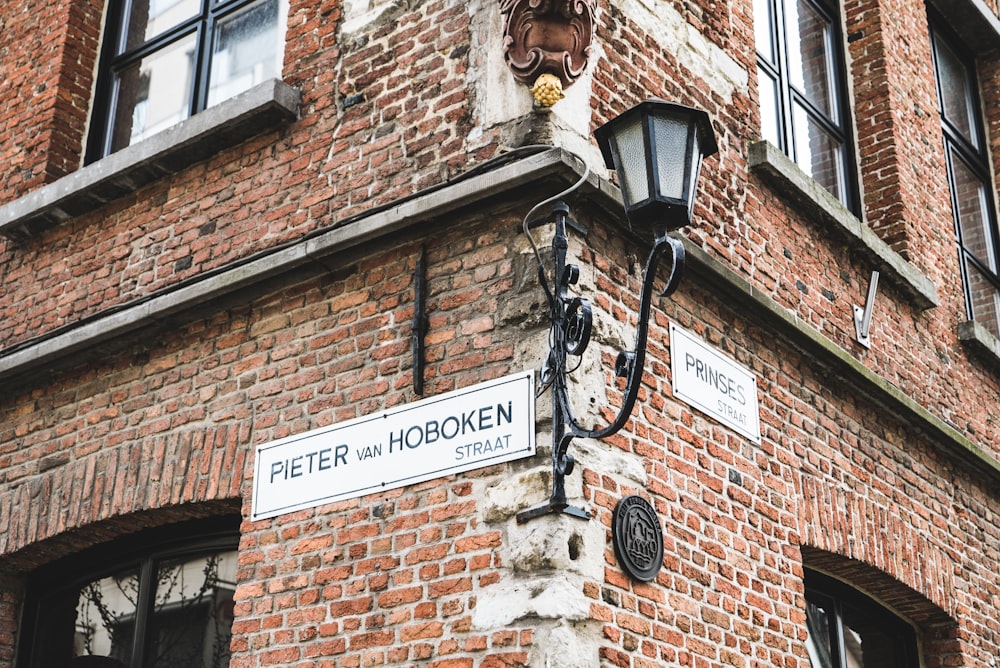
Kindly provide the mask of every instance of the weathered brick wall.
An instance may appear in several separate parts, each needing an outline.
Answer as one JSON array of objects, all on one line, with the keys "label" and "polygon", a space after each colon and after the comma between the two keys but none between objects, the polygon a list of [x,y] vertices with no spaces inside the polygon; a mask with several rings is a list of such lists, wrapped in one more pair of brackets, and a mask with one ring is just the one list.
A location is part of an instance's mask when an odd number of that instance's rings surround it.
[{"label": "weathered brick wall", "polygon": [[[948,665],[958,645],[968,665],[986,665],[1000,639],[991,625],[992,602],[1000,587],[988,565],[1000,542],[1000,534],[988,519],[1000,508],[990,480],[937,455],[932,441],[815,364],[804,354],[775,340],[736,304],[727,303],[709,290],[686,281],[672,303],[663,303],[664,315],[650,345],[649,393],[632,435],[614,439],[611,445],[640,461],[646,475],[630,479],[617,472],[586,468],[583,473],[584,495],[598,511],[597,518],[608,528],[615,502],[628,493],[650,494],[665,524],[667,578],[657,586],[631,584],[617,568],[609,546],[604,580],[586,583],[594,617],[604,622],[601,656],[614,665],[642,665],[640,655],[651,664],[705,660],[723,665],[784,665],[804,659],[804,622],[801,583],[803,565],[841,573],[927,625],[923,649],[928,665]],[[665,326],[668,319],[695,333],[755,372],[761,397],[762,445],[753,446],[671,396]],[[635,279],[615,268],[618,250],[594,233],[587,239],[595,257],[607,259],[611,280],[597,280],[611,312],[632,300]],[[896,581],[893,589],[858,577],[863,564]],[[962,627],[976,632],[955,631],[954,622],[973,615]]]},{"label": "weathered brick wall", "polygon": [[0,154],[0,202],[9,201],[78,168],[81,163],[82,143],[90,100],[103,4],[98,0],[72,1],[56,2],[12,2],[5,5],[0,24],[0,51],[3,55],[3,80],[0,84],[0,126],[5,134]]},{"label": "weathered brick wall", "polygon": [[[991,479],[944,453],[932,437],[811,356],[721,286],[692,277],[673,300],[657,303],[643,390],[630,428],[605,443],[575,442],[580,466],[570,482],[575,498],[596,511],[591,521],[545,519],[521,528],[512,515],[546,495],[546,396],[539,404],[539,458],[501,466],[242,525],[232,665],[545,665],[805,665],[803,565],[847,576],[919,624],[927,666],[986,666],[1000,651],[996,621],[999,500]],[[94,362],[5,385],[0,396],[0,660],[11,662],[24,573],[83,547],[149,526],[240,507],[248,517],[254,446],[414,400],[410,344],[415,258],[426,247],[428,291],[427,396],[541,365],[546,337],[540,322],[541,297],[519,222],[539,194],[534,190],[427,221],[395,239],[368,243],[276,282],[269,294],[207,305],[193,317],[144,330]],[[1000,452],[994,407],[1000,387],[995,371],[958,343],[954,324],[963,318],[922,2],[849,2],[845,10],[866,218],[878,234],[933,279],[941,304],[923,312],[889,282],[880,286],[870,352],[856,345],[850,305],[863,302],[872,266],[747,166],[746,147],[759,136],[751,3],[605,3],[599,14],[600,57],[591,65],[591,126],[645,97],[662,96],[709,110],[722,151],[706,163],[694,227],[684,233],[796,322],[810,327],[995,457]],[[0,245],[0,350],[187,280],[436,184],[497,153],[500,131],[479,125],[474,86],[484,53],[470,3],[420,1],[347,34],[340,3],[291,0],[283,78],[303,92],[301,118],[19,245]],[[571,202],[590,234],[571,245],[601,322],[575,399],[593,420],[616,394],[610,372],[616,346],[628,340],[643,247],[583,198]],[[754,371],[760,387],[763,440],[756,446],[672,397],[667,326],[672,320]],[[71,150],[83,137],[80,97],[8,127],[3,202],[70,168],[68,159],[25,142],[59,125]],[[665,524],[666,562],[656,583],[638,585],[624,577],[608,540],[613,505],[628,492],[650,497]],[[19,37],[53,17],[39,10],[23,21],[5,9],[3,43],[20,73],[33,53]],[[40,57],[35,79],[53,83],[71,70],[65,47],[59,56]],[[995,125],[996,68],[982,71],[991,124]],[[0,91],[3,100],[26,91],[22,74]],[[888,26],[879,11],[908,17]],[[531,123],[562,122],[556,110]]]},{"label": "weathered brick wall", "polygon": [[[284,81],[302,91],[302,120],[280,133],[267,133],[171,177],[163,178],[138,192],[53,229],[20,248],[5,240],[0,265],[6,293],[0,311],[0,346],[10,346],[301,235],[318,227],[335,225],[368,208],[393,201],[452,176],[495,151],[495,144],[485,146],[479,154],[469,154],[466,140],[471,130],[466,74],[472,36],[466,2],[426,2],[355,35],[338,35],[339,2],[290,2]],[[17,133],[6,145],[13,153],[4,165],[14,165],[33,156],[54,156],[46,143],[18,139],[20,135],[44,138],[57,131],[77,134],[56,143],[77,155],[84,131],[82,121],[71,124],[23,105],[24,91],[9,87],[2,107],[23,112],[8,123]],[[90,101],[86,77],[73,78],[86,94],[60,86],[58,61],[48,70],[36,68],[12,81],[44,90]],[[34,40],[15,32],[9,52],[30,62],[37,57]],[[0,193],[0,202],[9,202],[42,182],[37,177],[24,187],[14,189],[14,180],[6,179],[9,189]],[[53,49],[69,52],[76,42],[57,32]],[[61,25],[62,18],[34,12],[47,25]],[[21,27],[15,13],[7,21]],[[22,23],[30,35],[33,23]],[[99,12],[87,19],[99,22]],[[75,48],[94,47],[89,41]]]},{"label": "weathered brick wall", "polygon": [[[864,182],[865,212],[868,223],[892,247],[937,279],[944,267],[936,267],[918,250],[930,245],[944,244],[951,239],[951,228],[929,223],[950,218],[950,206],[946,180],[923,178],[927,174],[945,174],[945,160],[940,124],[926,12],[923,3],[904,0],[890,6],[877,2],[847,2],[845,10],[853,87],[859,162]],[[955,275],[950,273],[941,277],[941,282],[954,283]]]}]

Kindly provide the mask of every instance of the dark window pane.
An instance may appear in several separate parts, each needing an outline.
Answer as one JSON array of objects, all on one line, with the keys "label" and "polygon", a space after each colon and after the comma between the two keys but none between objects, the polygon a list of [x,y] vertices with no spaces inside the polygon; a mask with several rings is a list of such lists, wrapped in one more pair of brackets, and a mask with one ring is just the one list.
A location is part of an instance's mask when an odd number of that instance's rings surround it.
[{"label": "dark window pane", "polygon": [[191,35],[130,65],[118,73],[115,84],[116,99],[111,151],[116,151],[167,128],[188,117],[191,107],[193,67],[193,56],[196,44],[195,34]]},{"label": "dark window pane", "polygon": [[130,623],[135,617],[135,603],[138,586],[138,570],[127,569],[114,576],[96,580],[85,585],[56,590],[44,597],[38,607],[36,625],[39,631],[29,665],[35,668],[60,668],[82,666],[124,668],[129,661],[134,639]]},{"label": "dark window pane", "polygon": [[128,4],[129,11],[125,21],[125,36],[123,52],[128,51],[198,15],[200,11],[200,0],[133,0]]},{"label": "dark window pane", "polygon": [[830,631],[831,622],[830,616],[824,608],[817,604],[807,601],[807,629],[808,633],[807,648],[812,668],[835,668],[831,646]]},{"label": "dark window pane", "polygon": [[279,77],[282,59],[279,32],[284,33],[279,26],[279,0],[262,0],[218,22],[216,27],[209,88],[208,107],[236,95],[267,79]]},{"label": "dark window pane", "polygon": [[844,605],[843,630],[846,666],[861,668],[893,668],[904,665],[903,649],[893,626],[888,624],[885,613],[880,615],[870,611],[862,611],[849,605]]},{"label": "dark window pane", "polygon": [[156,589],[147,642],[147,665],[151,668],[221,668],[230,664],[229,645],[231,634],[233,595],[235,588],[236,552],[228,552],[182,560],[172,560],[159,564],[156,571]]},{"label": "dark window pane", "polygon": [[801,0],[787,3],[789,14],[786,21],[789,42],[788,53],[790,81],[817,109],[833,120],[836,120],[837,111],[833,94],[834,89],[832,75],[830,68],[831,34],[831,24],[808,3]]},{"label": "dark window pane", "polygon": [[812,668],[917,668],[916,639],[912,627],[887,609],[844,582],[807,570],[806,581],[806,610],[807,634],[806,649]]}]

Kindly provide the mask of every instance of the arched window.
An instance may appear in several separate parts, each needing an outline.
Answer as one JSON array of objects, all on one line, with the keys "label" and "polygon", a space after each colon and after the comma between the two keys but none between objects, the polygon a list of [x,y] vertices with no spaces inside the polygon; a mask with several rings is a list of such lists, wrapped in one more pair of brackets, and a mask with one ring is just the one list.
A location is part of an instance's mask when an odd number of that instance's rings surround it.
[{"label": "arched window", "polygon": [[843,582],[811,570],[806,570],[805,583],[806,611],[808,631],[807,648],[812,668],[918,668],[915,632],[911,626],[888,609]]},{"label": "arched window", "polygon": [[219,668],[229,666],[238,537],[238,518],[190,523],[142,533],[95,548],[40,569],[30,578],[17,664],[19,668]]}]

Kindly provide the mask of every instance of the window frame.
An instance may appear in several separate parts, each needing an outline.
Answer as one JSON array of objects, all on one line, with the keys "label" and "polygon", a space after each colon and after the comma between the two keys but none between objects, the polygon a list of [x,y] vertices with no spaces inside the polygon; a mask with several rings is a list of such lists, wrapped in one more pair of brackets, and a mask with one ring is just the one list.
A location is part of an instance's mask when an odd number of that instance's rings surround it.
[{"label": "window frame", "polygon": [[41,646],[47,642],[44,620],[47,611],[46,604],[61,593],[115,575],[135,565],[140,585],[137,601],[131,665],[144,665],[148,634],[151,628],[156,566],[162,562],[239,550],[241,517],[236,516],[223,516],[147,530],[93,547],[41,567],[29,576],[21,623],[18,633],[17,651],[14,663],[15,668],[36,668]]},{"label": "window frame", "polygon": [[845,607],[885,622],[879,629],[895,640],[894,647],[898,652],[896,665],[888,668],[919,668],[919,653],[916,630],[912,625],[877,601],[841,580],[806,567],[804,577],[805,599],[807,603],[822,603],[830,614],[830,644],[833,651],[832,657],[834,668],[846,668],[848,664],[845,658],[844,628]]},{"label": "window frame", "polygon": [[[928,6],[928,31],[931,49],[937,107],[940,116],[955,240],[966,315],[969,320],[980,322],[995,337],[1000,327],[1000,306],[991,324],[976,316],[970,271],[976,271],[981,279],[993,287],[995,303],[1000,304],[1000,230],[996,206],[995,181],[991,166],[988,137],[988,127],[985,122],[978,71],[975,55],[964,46],[962,41],[950,28],[941,15]],[[985,214],[983,233],[990,237],[987,252],[992,253],[998,269],[991,269],[966,242],[961,213],[962,206],[956,184],[956,159],[979,182],[986,200],[980,208]],[[939,39],[959,61],[963,68],[967,93],[965,103],[973,116],[969,120],[973,141],[969,141],[946,115],[941,72],[942,60],[939,55]]]},{"label": "window frame", "polygon": [[[200,7],[198,13],[132,48],[127,48],[128,30],[126,20],[131,9],[132,0],[109,0],[103,30],[90,125],[85,149],[84,164],[89,164],[117,152],[113,150],[115,118],[117,114],[116,75],[150,55],[162,52],[190,35],[194,35],[195,50],[193,72],[188,88],[190,102],[185,120],[208,108],[209,85],[217,23],[247,8],[259,0],[197,0]],[[286,0],[278,0],[278,28],[284,28],[288,6]],[[282,53],[284,48],[284,31],[280,30],[282,41],[275,47]]]},{"label": "window frame", "polygon": [[[801,0],[828,22],[833,32],[827,44],[826,67],[830,77],[831,110],[837,117],[831,117],[815,106],[808,96],[791,82],[787,28],[784,15],[786,3],[797,0],[754,0],[766,4],[769,40],[773,53],[767,56],[755,47],[759,79],[762,71],[774,84],[777,99],[772,100],[776,116],[778,148],[798,165],[797,130],[794,115],[795,108],[801,108],[808,118],[839,143],[841,148],[837,152],[837,164],[843,192],[836,198],[856,216],[860,215],[860,201],[854,139],[843,34],[842,17],[837,7],[824,0]],[[770,95],[770,83],[765,87],[759,80],[758,93],[761,99],[766,94]],[[755,22],[754,31],[765,28]]]}]

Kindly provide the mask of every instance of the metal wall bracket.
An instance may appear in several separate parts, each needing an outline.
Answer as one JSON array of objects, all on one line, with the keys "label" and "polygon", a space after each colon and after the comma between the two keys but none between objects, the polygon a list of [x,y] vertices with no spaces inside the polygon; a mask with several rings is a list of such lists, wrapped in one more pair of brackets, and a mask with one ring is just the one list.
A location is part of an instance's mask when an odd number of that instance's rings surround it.
[{"label": "metal wall bracket", "polygon": [[871,348],[870,331],[873,310],[880,275],[878,271],[873,271],[871,276],[866,304],[862,307],[855,305],[853,306],[854,320],[856,331],[856,338],[859,343],[866,348]]},{"label": "metal wall bracket", "polygon": [[413,278],[414,300],[414,312],[412,325],[413,386],[415,394],[422,396],[424,391],[425,337],[428,327],[428,319],[426,315],[426,290],[425,247],[421,245]]}]

